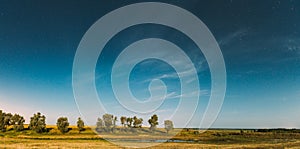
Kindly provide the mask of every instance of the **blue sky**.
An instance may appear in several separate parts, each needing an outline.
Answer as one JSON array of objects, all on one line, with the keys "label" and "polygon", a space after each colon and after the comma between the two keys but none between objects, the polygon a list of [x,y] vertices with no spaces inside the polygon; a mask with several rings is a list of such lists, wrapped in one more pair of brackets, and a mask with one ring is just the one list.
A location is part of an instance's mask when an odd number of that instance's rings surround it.
[{"label": "blue sky", "polygon": [[[300,98],[300,1],[237,1],[233,0],[215,1],[192,1],[187,2],[181,1],[161,1],[179,6],[191,12],[202,20],[214,35],[220,47],[224,57],[227,74],[227,90],[222,109],[213,127],[237,128],[235,127],[250,128],[289,127],[300,128],[299,112]],[[92,24],[107,13],[122,6],[142,1],[121,2],[117,1],[68,1],[62,2],[58,1],[40,2],[0,1],[0,108],[8,112],[19,113],[25,116],[27,122],[32,114],[39,111],[46,115],[48,124],[54,124],[58,116],[67,116],[73,125],[80,114],[73,97],[72,84],[72,68],[74,55],[81,39]],[[196,117],[190,122],[189,127],[197,126],[205,108],[209,97],[211,84],[209,67],[203,55],[197,47],[188,37],[174,29],[161,25],[145,24],[131,27],[124,30],[111,39],[104,49],[98,60],[96,71],[96,84],[97,90],[109,112],[118,116],[125,114],[133,114],[122,110],[116,101],[111,88],[110,79],[111,68],[116,58],[124,48],[132,43],[144,38],[161,38],[172,42],[180,47],[191,59],[196,67],[201,87],[200,98],[202,102],[196,112]],[[156,113],[160,115],[161,121],[169,117],[175,109],[181,95],[180,90],[180,83],[174,69],[168,64],[158,60],[150,59],[137,64],[130,76],[130,85],[133,95],[142,101],[147,99],[150,95],[148,88],[150,80],[156,78],[162,79],[166,85],[168,98]],[[175,125],[180,127],[182,123],[178,120],[174,121]],[[141,115],[145,120],[144,125],[148,115]],[[87,118],[91,122],[97,118]]]}]

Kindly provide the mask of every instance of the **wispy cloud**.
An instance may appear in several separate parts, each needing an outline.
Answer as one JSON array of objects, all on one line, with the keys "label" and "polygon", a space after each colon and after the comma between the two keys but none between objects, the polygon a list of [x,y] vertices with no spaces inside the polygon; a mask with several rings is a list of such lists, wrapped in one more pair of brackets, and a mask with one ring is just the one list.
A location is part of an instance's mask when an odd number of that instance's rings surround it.
[{"label": "wispy cloud", "polygon": [[218,42],[220,46],[227,45],[234,41],[236,41],[236,40],[241,38],[246,35],[249,31],[249,29],[247,28],[242,28],[235,31],[236,32],[231,33],[226,36],[225,36],[218,41]]},{"label": "wispy cloud", "polygon": [[79,78],[74,78],[75,82],[76,80],[76,85],[86,85],[97,80],[102,79],[105,75],[106,74],[100,73],[95,73],[95,78],[94,76],[93,78],[94,74],[92,73],[81,73],[77,75],[75,75]]},{"label": "wispy cloud", "polygon": [[[200,55],[201,51],[197,50],[191,50],[193,51],[189,53],[189,59],[192,61],[188,61],[184,59],[174,57],[174,55],[169,53],[170,50],[161,50],[163,51],[159,51],[160,58],[164,59],[165,60],[172,60],[167,62],[172,67],[176,67],[179,72],[168,71],[170,70],[170,69],[168,65],[158,65],[157,61],[153,60],[141,61],[143,62],[139,63],[138,62],[139,66],[140,67],[151,70],[154,69],[161,72],[161,74],[162,74],[155,79],[172,78],[178,78],[178,76],[184,77],[191,76],[196,73],[196,75],[200,72],[206,70],[207,68],[206,64],[207,66],[206,59],[202,56]],[[123,59],[122,63],[117,63],[117,65],[115,65],[113,69],[120,70],[123,72],[129,73],[124,69],[128,66],[132,66],[133,64],[137,64],[137,63],[140,59],[139,53],[138,52],[136,53],[131,53],[130,58],[121,58]],[[118,72],[117,77],[121,77],[125,75],[125,73],[119,73]],[[146,80],[143,82],[147,82],[151,80]],[[193,80],[189,80],[190,83]],[[125,56],[120,56],[123,57]]]},{"label": "wispy cloud", "polygon": [[[196,67],[192,64],[181,63],[181,61],[180,60],[176,61],[179,63],[182,68],[185,68],[182,71],[178,72],[167,72],[161,75],[154,78],[154,79],[158,79],[175,78],[184,77],[186,78],[186,82],[184,83],[189,83],[196,80],[197,78],[191,76],[196,75],[202,71],[204,71],[204,66],[205,60],[204,60],[198,63],[200,63],[200,67]],[[142,83],[150,82],[153,78],[149,78],[151,79],[147,79],[141,82]]]},{"label": "wispy cloud", "polygon": [[168,98],[170,99],[177,98],[186,98],[190,97],[190,98],[198,96],[196,95],[203,96],[208,96],[210,92],[209,90],[196,90],[198,91],[189,92],[191,93],[182,94],[178,95],[178,94],[176,95],[175,93],[170,95]]},{"label": "wispy cloud", "polygon": [[188,93],[182,94],[176,93],[178,92],[173,92],[169,93],[165,96],[161,97],[156,97],[153,99],[158,100],[173,99],[184,98],[190,98],[197,97],[197,95],[202,96],[209,96],[210,91],[208,90],[196,90],[198,91],[193,91]]},{"label": "wispy cloud", "polygon": [[300,55],[300,38],[290,38],[286,40],[285,41],[285,45],[284,45],[287,49],[287,50],[291,52],[295,52],[296,54]]},{"label": "wispy cloud", "polygon": [[203,96],[209,96],[210,92],[209,90],[198,90],[196,91],[192,91],[184,94],[180,94],[180,93],[173,91],[175,92],[171,92],[167,94],[164,96],[153,96],[152,99],[155,99],[153,101],[165,100],[172,99],[189,98],[192,98],[197,97],[198,94],[200,96],[198,97]]}]

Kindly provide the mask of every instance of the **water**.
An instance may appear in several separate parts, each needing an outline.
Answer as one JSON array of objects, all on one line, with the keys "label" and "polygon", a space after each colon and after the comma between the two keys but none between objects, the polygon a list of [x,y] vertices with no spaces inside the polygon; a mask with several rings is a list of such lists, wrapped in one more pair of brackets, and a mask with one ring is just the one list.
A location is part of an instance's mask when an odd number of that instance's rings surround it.
[{"label": "water", "polygon": [[167,140],[169,139],[108,139],[108,141],[117,142],[130,142],[145,143],[161,143],[168,142],[183,143],[193,143],[198,142],[200,141],[190,140],[185,140],[173,139]]}]

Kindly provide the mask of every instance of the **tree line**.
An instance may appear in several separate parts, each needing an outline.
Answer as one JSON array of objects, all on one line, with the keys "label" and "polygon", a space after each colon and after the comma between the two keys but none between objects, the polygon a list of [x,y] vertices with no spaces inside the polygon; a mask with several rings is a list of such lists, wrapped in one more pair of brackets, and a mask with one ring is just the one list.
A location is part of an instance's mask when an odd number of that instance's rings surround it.
[{"label": "tree line", "polygon": [[[16,131],[24,131],[24,126],[25,120],[23,116],[16,114],[6,113],[0,110],[0,131],[5,132],[9,126],[13,126],[12,128]],[[103,114],[102,118],[98,118],[96,124],[96,131],[100,133],[103,132],[113,133],[117,126],[116,122],[119,121],[117,117],[111,114]],[[46,117],[39,112],[30,117],[30,122],[27,129],[37,132],[35,133],[40,133],[47,132],[46,123]],[[132,131],[136,131],[135,127],[136,128],[142,128],[143,119],[135,116],[131,117],[121,116],[120,119],[121,126],[125,129],[129,129]],[[65,133],[69,131],[69,123],[67,117],[59,117],[57,120],[56,126],[61,133]],[[155,114],[149,118],[148,122],[150,126],[149,130],[154,133],[158,124],[158,116]],[[77,126],[79,133],[85,130],[84,121],[79,117],[77,120]],[[174,128],[172,120],[165,120],[164,123],[167,133]]]}]

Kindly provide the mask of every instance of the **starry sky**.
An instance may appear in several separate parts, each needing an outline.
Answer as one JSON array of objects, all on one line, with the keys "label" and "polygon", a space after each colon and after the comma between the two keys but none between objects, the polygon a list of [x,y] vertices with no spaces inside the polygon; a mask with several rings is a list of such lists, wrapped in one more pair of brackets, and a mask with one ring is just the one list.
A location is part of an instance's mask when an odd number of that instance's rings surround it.
[{"label": "starry sky", "polygon": [[[246,0],[200,1],[196,0],[184,1],[173,0],[175,1],[158,1],[175,5],[188,10],[202,20],[211,31],[219,45],[224,58],[227,75],[227,91],[220,114],[212,127],[219,128],[276,128],[280,127],[293,128],[300,128],[300,121],[299,117],[300,107],[300,1],[292,0],[272,1]],[[81,116],[74,99],[72,85],[72,70],[74,57],[78,46],[85,33],[96,21],[109,12],[126,5],[145,1],[119,1],[115,0],[105,1],[60,1],[56,0],[52,1],[0,1],[0,108],[7,112],[24,114],[27,124],[31,115],[38,111],[46,115],[48,124],[55,124],[57,117],[62,116],[67,116],[71,124],[75,124],[77,117]],[[197,127],[208,101],[211,87],[211,76],[207,61],[197,46],[186,35],[172,28],[155,24],[142,24],[130,27],[120,32],[109,41],[99,57],[95,73],[97,91],[109,113],[119,116],[126,114],[133,116],[130,112],[122,110],[114,96],[110,80],[111,70],[114,62],[123,49],[132,43],[144,38],[161,38],[172,42],[179,46],[190,58],[196,67],[201,87],[200,97],[202,101],[188,127]],[[185,96],[180,93],[180,82],[175,70],[168,64],[162,61],[154,59],[150,59],[137,64],[130,74],[129,83],[132,93],[138,100],[145,101],[150,95],[148,88],[151,79],[161,79],[167,85],[167,98],[160,108],[156,112],[160,117],[160,124],[174,112],[181,96]],[[176,127],[183,127],[183,123],[178,119],[173,121]],[[86,120],[93,124],[97,118],[85,116]],[[147,115],[139,115],[145,119],[145,126],[147,117],[153,113]]]}]

